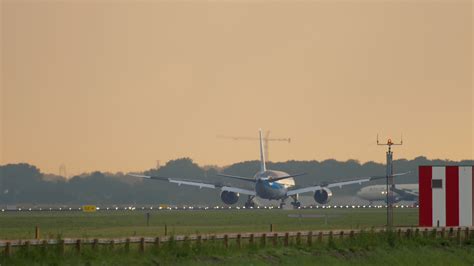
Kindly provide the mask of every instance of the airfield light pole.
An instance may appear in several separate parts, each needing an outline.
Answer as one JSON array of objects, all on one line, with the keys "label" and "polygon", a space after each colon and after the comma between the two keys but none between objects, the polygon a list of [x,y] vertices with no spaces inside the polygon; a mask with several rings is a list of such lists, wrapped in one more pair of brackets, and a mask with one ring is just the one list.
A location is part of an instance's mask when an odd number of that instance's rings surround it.
[{"label": "airfield light pole", "polygon": [[400,143],[393,143],[391,139],[387,139],[387,143],[380,143],[377,134],[377,145],[382,146],[388,146],[388,150],[386,153],[386,195],[387,209],[386,207],[387,213],[387,228],[390,229],[393,227],[393,198],[394,200],[393,193],[394,182],[393,175],[393,153],[390,146],[399,145],[403,145],[403,139],[402,137]]}]

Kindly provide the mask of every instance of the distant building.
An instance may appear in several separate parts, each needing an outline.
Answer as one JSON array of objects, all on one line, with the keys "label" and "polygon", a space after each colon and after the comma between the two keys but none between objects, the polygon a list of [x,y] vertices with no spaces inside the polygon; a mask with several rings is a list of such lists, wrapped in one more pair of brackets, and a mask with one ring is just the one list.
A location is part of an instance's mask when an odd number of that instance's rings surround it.
[{"label": "distant building", "polygon": [[468,226],[473,226],[474,216],[474,179],[473,166],[419,166],[419,225],[423,227]]}]

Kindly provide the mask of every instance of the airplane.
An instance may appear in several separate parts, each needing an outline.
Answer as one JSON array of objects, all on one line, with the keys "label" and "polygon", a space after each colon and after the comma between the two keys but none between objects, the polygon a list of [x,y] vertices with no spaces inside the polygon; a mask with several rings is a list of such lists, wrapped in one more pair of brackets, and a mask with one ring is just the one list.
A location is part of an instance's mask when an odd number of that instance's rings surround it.
[{"label": "airplane", "polygon": [[[418,184],[396,184],[391,187],[392,195],[390,202],[395,203],[402,201],[411,201],[418,202],[419,195],[419,191]],[[387,201],[387,192],[386,185],[374,185],[368,186],[362,188],[357,192],[357,196],[363,199],[367,200],[372,204],[373,201]]]},{"label": "airplane", "polygon": [[[262,137],[262,129],[259,130],[260,152],[260,171],[256,173],[253,177],[247,177],[224,174],[218,174],[218,176],[245,181],[253,184],[254,188],[253,190],[224,185],[216,183],[196,182],[198,181],[159,176],[151,176],[133,173],[129,173],[130,176],[170,182],[180,185],[187,185],[202,188],[218,189],[222,191],[220,195],[222,201],[228,205],[232,205],[238,202],[240,194],[247,195],[248,197],[245,203],[245,208],[254,208],[256,204],[252,201],[256,197],[269,200],[281,200],[280,209],[285,205],[285,200],[289,198],[294,199],[291,203],[294,208],[298,208],[302,205],[298,200],[298,195],[303,193],[314,192],[313,199],[320,204],[327,204],[333,195],[330,189],[336,187],[340,187],[353,184],[360,184],[374,180],[386,178],[385,176],[377,176],[365,177],[339,182],[327,183],[300,188],[295,187],[295,178],[306,174],[307,173],[289,174],[285,172],[267,169],[266,167]],[[395,174],[393,176],[403,175],[407,173]]]}]

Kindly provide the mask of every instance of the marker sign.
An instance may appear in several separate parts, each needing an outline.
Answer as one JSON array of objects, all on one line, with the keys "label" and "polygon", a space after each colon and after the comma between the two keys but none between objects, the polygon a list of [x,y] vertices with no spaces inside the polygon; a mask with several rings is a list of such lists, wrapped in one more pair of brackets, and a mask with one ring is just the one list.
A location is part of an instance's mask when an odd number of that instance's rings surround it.
[{"label": "marker sign", "polygon": [[83,212],[96,212],[96,210],[97,210],[95,205],[84,205],[82,208]]}]

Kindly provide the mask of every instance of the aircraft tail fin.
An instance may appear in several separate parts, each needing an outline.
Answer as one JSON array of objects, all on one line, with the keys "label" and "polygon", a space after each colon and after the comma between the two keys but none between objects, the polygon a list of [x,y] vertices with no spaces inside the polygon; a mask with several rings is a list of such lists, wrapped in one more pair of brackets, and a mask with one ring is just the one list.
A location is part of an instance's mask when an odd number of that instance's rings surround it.
[{"label": "aircraft tail fin", "polygon": [[262,131],[263,130],[259,129],[259,133],[260,151],[260,170],[261,172],[265,172],[266,170],[265,159],[264,152],[264,148],[262,136]]}]

